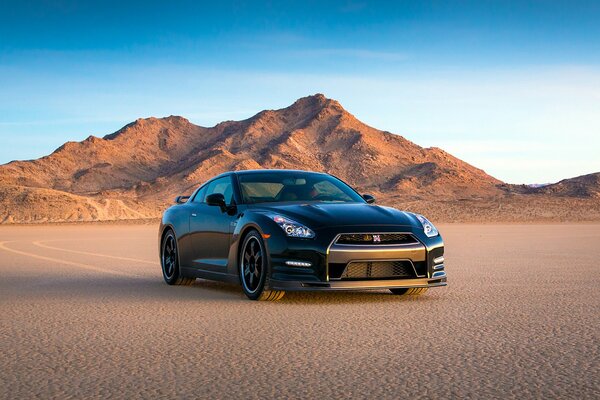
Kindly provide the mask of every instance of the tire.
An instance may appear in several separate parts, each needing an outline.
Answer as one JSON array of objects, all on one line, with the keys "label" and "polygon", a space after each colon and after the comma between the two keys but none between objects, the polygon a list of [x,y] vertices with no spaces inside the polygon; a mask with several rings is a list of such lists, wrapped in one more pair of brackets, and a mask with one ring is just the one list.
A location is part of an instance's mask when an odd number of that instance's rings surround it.
[{"label": "tire", "polygon": [[421,295],[427,292],[428,288],[426,287],[423,287],[419,288],[402,288],[388,289],[395,295]]},{"label": "tire", "polygon": [[276,301],[281,299],[285,293],[284,291],[271,290],[268,288],[269,260],[262,237],[257,231],[253,230],[248,233],[244,239],[238,257],[238,271],[242,288],[247,297],[252,300],[265,301]]},{"label": "tire", "polygon": [[169,229],[164,236],[161,245],[161,265],[164,281],[170,285],[190,285],[195,282],[195,278],[185,277],[181,275],[179,264],[179,258],[177,240],[173,231]]}]

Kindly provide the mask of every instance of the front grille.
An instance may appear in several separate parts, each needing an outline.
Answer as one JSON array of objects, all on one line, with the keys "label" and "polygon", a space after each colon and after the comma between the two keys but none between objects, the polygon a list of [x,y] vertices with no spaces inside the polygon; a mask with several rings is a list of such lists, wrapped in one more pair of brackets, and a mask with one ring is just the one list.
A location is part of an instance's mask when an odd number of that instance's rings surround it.
[{"label": "front grille", "polygon": [[363,279],[408,278],[414,278],[415,274],[414,269],[410,261],[373,261],[371,262],[365,261],[348,263],[340,277],[342,279]]},{"label": "front grille", "polygon": [[374,233],[361,233],[355,234],[341,234],[336,241],[336,244],[355,245],[382,245],[405,244],[409,244],[418,243],[417,239],[410,234],[400,233],[382,233],[378,234]]}]

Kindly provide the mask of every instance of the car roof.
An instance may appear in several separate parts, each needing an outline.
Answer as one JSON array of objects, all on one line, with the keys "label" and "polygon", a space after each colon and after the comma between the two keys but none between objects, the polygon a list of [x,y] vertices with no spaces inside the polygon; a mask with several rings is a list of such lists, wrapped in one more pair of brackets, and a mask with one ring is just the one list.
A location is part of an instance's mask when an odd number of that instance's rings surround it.
[{"label": "car roof", "polygon": [[249,170],[244,170],[228,171],[215,176],[208,179],[205,183],[221,177],[233,175],[239,175],[254,174],[256,173],[261,174],[265,174],[277,172],[308,173],[326,175],[330,175],[323,172],[319,172],[306,170],[284,169],[251,169]]},{"label": "car roof", "polygon": [[196,191],[203,186],[212,181],[226,176],[237,175],[243,175],[253,173],[257,173],[264,174],[276,172],[289,172],[310,173],[323,175],[327,175],[331,176],[332,175],[322,172],[311,171],[305,170],[283,169],[252,169],[250,170],[246,170],[228,171],[214,176],[201,183]]},{"label": "car roof", "polygon": [[231,171],[229,173],[235,174],[238,175],[243,175],[251,173],[263,173],[267,174],[268,173],[278,172],[309,173],[322,174],[326,175],[326,173],[306,170],[286,169],[253,169],[249,170],[245,170]]}]

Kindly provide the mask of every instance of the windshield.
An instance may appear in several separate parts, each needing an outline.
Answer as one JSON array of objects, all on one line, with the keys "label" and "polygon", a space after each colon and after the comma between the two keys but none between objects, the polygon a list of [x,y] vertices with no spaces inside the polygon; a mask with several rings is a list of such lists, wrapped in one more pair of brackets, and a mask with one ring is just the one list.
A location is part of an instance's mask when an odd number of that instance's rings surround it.
[{"label": "windshield", "polygon": [[269,202],[284,202],[307,201],[336,202],[343,203],[358,202],[365,203],[364,199],[351,188],[338,179],[325,174],[290,171],[276,171],[265,173],[246,173],[237,175],[244,204],[251,204]]}]

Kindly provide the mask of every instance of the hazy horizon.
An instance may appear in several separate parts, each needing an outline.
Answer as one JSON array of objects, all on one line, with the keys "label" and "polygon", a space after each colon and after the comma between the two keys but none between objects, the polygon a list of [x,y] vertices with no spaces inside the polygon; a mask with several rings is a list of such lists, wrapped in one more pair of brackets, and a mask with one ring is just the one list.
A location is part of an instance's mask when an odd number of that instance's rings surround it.
[{"label": "hazy horizon", "polygon": [[24,2],[0,5],[0,116],[0,164],[16,159],[34,159],[48,154],[67,141],[109,134],[138,118],[181,115],[196,124],[209,127],[224,120],[248,118],[263,109],[285,108],[298,98],[319,92],[338,101],[360,120],[376,128],[399,134],[424,147],[437,146],[508,183],[548,183],[600,170],[600,41],[600,5],[593,2],[429,2],[309,2],[294,4],[226,2],[214,6],[182,1],[167,8],[158,2]]}]

